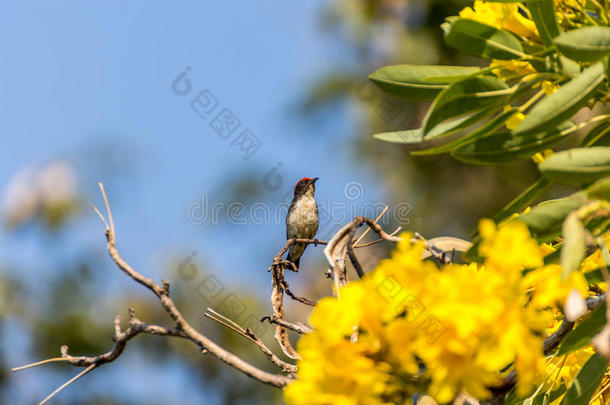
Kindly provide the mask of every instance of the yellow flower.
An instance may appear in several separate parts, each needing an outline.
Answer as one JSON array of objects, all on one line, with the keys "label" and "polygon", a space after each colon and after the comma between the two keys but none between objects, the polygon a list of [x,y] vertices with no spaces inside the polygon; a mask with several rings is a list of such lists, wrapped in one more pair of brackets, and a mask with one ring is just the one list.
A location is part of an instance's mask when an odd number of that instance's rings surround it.
[{"label": "yellow flower", "polygon": [[539,37],[537,29],[534,22],[530,19],[523,16],[519,10],[519,5],[513,4],[488,3],[480,0],[475,0],[472,8],[467,7],[460,11],[459,16],[463,18],[471,19],[494,27],[500,29],[504,29],[512,32],[517,35],[531,39]]},{"label": "yellow flower", "polygon": [[492,68],[492,73],[501,79],[505,80],[510,79],[521,76],[521,77],[536,73],[535,69],[531,65],[529,62],[514,60],[498,60],[494,59],[490,64],[490,68]]},{"label": "yellow flower", "polygon": [[[547,381],[542,388],[545,391],[552,391],[562,385],[569,386],[583,366],[595,352],[591,346],[586,347],[559,357],[554,357],[546,366]],[[607,404],[610,397],[607,390],[598,395],[602,391],[610,384],[610,379],[606,376],[593,396],[594,400],[589,404],[596,405],[603,405]],[[557,405],[561,403],[565,396],[565,393],[550,404]]]},{"label": "yellow flower", "polygon": [[527,273],[524,278],[525,287],[533,290],[531,305],[536,307],[543,308],[554,306],[563,306],[569,294],[573,289],[577,289],[582,295],[586,297],[588,292],[588,284],[582,272],[578,271],[573,272],[565,279],[561,279],[561,266],[556,264],[540,267]]},{"label": "yellow flower", "polygon": [[543,80],[541,85],[543,90],[546,95],[548,95],[552,94],[557,91],[558,87],[557,85],[552,83],[553,82],[547,81],[545,80],[544,82]]},{"label": "yellow flower", "polygon": [[512,278],[517,277],[521,277],[521,271],[526,268],[534,268],[543,265],[543,253],[544,251],[530,235],[525,223],[517,220],[507,222],[503,224],[497,229],[492,220],[480,220],[479,229],[480,234],[483,239],[479,247],[479,254],[486,258],[486,267],[494,269],[498,271],[509,272]]},{"label": "yellow flower", "polygon": [[582,9],[583,6],[579,0],[555,0],[555,4],[559,6],[559,7],[566,6],[572,8],[578,9]]},{"label": "yellow flower", "polygon": [[554,153],[552,149],[547,149],[542,152],[537,153],[532,156],[532,160],[536,163],[541,163],[550,156]]},{"label": "yellow flower", "polygon": [[[521,122],[525,119],[525,115],[521,112],[517,112],[508,119],[505,123],[506,128],[510,130],[512,130],[516,129]],[[509,111],[512,107],[508,106],[505,106],[504,111]]]},{"label": "yellow flower", "polygon": [[315,331],[303,337],[297,347],[301,357],[297,379],[285,389],[285,401],[290,405],[354,404],[378,404],[411,403],[412,394],[426,392],[440,403],[449,402],[462,391],[481,399],[490,398],[489,386],[498,382],[504,369],[512,364],[519,376],[517,390],[519,394],[526,394],[544,375],[543,332],[555,313],[529,304],[530,292],[522,277],[523,268],[542,266],[542,255],[547,251],[536,244],[521,221],[511,221],[498,228],[488,220],[480,223],[482,240],[480,252],[485,258],[485,265],[450,264],[440,268],[428,261],[422,261],[423,243],[411,244],[411,235],[404,235],[390,258],[380,262],[376,269],[361,280],[352,282],[341,290],[341,299],[325,298],[317,305],[310,319]]}]

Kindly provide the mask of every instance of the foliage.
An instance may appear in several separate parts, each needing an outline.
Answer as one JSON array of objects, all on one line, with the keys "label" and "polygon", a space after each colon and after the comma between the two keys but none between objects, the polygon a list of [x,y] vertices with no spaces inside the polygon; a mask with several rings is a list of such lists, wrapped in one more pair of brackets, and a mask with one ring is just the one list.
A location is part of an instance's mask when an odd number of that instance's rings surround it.
[{"label": "foliage", "polygon": [[[610,116],[602,111],[609,94],[610,6],[607,1],[551,0],[476,2],[442,24],[445,42],[455,50],[488,60],[484,66],[391,65],[377,70],[368,77],[382,90],[401,99],[432,101],[420,128],[378,133],[374,138],[402,145],[414,155],[449,153],[458,160],[478,165],[495,165],[532,158],[539,168],[539,180],[494,215],[494,221],[482,220],[464,264],[454,263],[440,267],[421,259],[423,244],[412,244],[407,233],[390,259],[381,262],[371,274],[342,288],[338,298],[326,298],[318,304],[310,319],[315,332],[302,338],[297,349],[302,356],[297,380],[288,386],[284,395],[289,404],[375,404],[408,403],[426,393],[440,403],[451,403],[462,391],[482,401],[500,397],[510,403],[608,403],[607,360],[590,343],[606,326],[605,305],[587,312],[584,298],[596,299],[605,289],[610,213],[610,149],[606,144],[610,130]],[[560,344],[545,353],[542,343],[558,329],[566,314],[581,320]],[[553,183],[580,187],[574,194],[528,207]],[[516,387],[507,384],[513,371],[516,376]],[[580,146],[556,152],[564,144]],[[578,305],[585,309],[573,316]]]}]

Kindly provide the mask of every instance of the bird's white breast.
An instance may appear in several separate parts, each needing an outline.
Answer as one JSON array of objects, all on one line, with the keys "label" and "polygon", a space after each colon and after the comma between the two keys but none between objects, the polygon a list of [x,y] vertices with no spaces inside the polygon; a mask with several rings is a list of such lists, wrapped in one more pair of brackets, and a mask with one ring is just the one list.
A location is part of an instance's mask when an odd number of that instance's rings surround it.
[{"label": "bird's white breast", "polygon": [[300,228],[304,231],[302,235],[297,235],[300,237],[313,237],[318,227],[318,215],[316,202],[314,198],[307,196],[296,201],[293,209],[287,217],[286,222],[288,226],[288,230]]}]

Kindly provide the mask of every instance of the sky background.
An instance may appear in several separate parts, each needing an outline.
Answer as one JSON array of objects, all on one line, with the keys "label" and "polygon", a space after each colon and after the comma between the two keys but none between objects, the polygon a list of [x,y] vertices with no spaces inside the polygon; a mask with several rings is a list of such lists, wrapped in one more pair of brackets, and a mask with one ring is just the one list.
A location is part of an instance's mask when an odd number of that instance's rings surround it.
[{"label": "sky background", "polygon": [[[281,243],[284,235],[283,223],[253,226],[189,222],[186,213],[191,202],[230,203],[232,185],[242,177],[263,181],[264,175],[276,167],[283,183],[279,191],[268,189],[256,199],[269,205],[272,213],[300,177],[320,177],[317,190],[318,200],[344,200],[344,186],[353,181],[362,183],[362,200],[379,201],[381,190],[367,169],[358,165],[348,144],[355,135],[349,109],[343,105],[305,119],[295,112],[314,80],[350,58],[349,51],[319,29],[323,2],[177,2],[165,5],[145,2],[89,2],[77,4],[67,2],[3,3],[0,30],[5,59],[1,67],[1,105],[4,119],[0,123],[4,141],[0,170],[0,182],[5,184],[16,171],[29,164],[37,165],[61,157],[78,167],[79,183],[90,202],[102,205],[95,181],[104,181],[110,197],[122,244],[128,247],[135,265],[153,267],[161,249],[186,244],[206,252],[211,260],[221,261],[234,269],[247,257],[265,267],[270,242]],[[224,141],[209,125],[221,108],[228,108],[242,123],[231,138]],[[190,102],[204,89],[217,98],[219,106],[204,120],[191,109]],[[247,161],[233,141],[247,127],[263,144]],[[173,79],[188,66],[193,89],[189,96],[178,97],[170,90]],[[1,244],[3,257],[8,258],[28,245],[12,237]],[[255,235],[257,244],[247,241]],[[250,276],[254,269],[242,269]],[[228,239],[238,243],[228,247]],[[90,212],[84,214],[97,220]]]},{"label": "sky background", "polygon": [[[332,198],[356,209],[347,216],[357,214],[364,205],[384,201],[384,183],[357,158],[350,146],[357,135],[358,113],[344,102],[305,117],[298,110],[314,81],[355,59],[351,50],[320,27],[326,1],[267,1],[254,2],[218,1],[127,2],[111,1],[70,2],[66,1],[7,2],[0,3],[0,46],[4,60],[0,65],[0,134],[1,138],[0,185],[4,189],[13,175],[28,165],[38,167],[59,158],[75,167],[84,205],[104,206],[96,182],[102,180],[111,200],[121,254],[139,271],[156,279],[164,278],[176,282],[176,273],[167,267],[170,259],[194,252],[230,289],[245,290],[266,298],[270,290],[267,269],[271,259],[284,243],[284,219],[264,224],[234,224],[222,217],[218,224],[189,220],[187,212],[197,202],[228,204],[239,197],[249,209],[255,201],[266,204],[272,214],[282,202],[288,202],[293,185],[300,177],[319,177],[316,195],[322,206]],[[89,255],[101,259],[93,271],[106,300],[91,302],[86,312],[109,322],[121,309],[112,303],[113,294],[129,294],[137,289],[106,257],[102,224],[92,211],[85,209],[60,230],[49,234],[32,227],[16,232],[0,231],[0,265],[36,286],[28,299],[37,303],[63,274],[63,262]],[[130,359],[104,368],[80,382],[85,388],[70,387],[60,398],[77,398],[87,389],[95,391],[108,382],[128,397],[144,400],[148,394],[160,403],[180,395],[189,404],[189,386],[202,383],[189,377],[179,365],[169,362],[165,370],[148,369],[146,358],[125,354]],[[10,376],[9,395],[32,402],[41,399],[77,370],[66,368],[68,374],[58,376],[41,367]],[[14,323],[5,334],[6,362],[12,366],[38,360],[29,353],[28,332]],[[242,124],[227,141],[209,127],[213,117],[227,107]],[[209,116],[202,118],[190,108],[190,103],[202,90],[208,90],[220,103]],[[263,144],[248,160],[231,141],[246,128]],[[172,90],[172,81],[187,67],[192,90],[188,96],[177,96]],[[267,186],[263,178],[275,168],[282,185],[277,189]],[[301,266],[323,269],[319,255],[303,258]],[[124,377],[142,372],[147,369],[147,381],[127,382]],[[348,185],[356,194],[345,193]],[[245,190],[239,187],[244,178]]]}]

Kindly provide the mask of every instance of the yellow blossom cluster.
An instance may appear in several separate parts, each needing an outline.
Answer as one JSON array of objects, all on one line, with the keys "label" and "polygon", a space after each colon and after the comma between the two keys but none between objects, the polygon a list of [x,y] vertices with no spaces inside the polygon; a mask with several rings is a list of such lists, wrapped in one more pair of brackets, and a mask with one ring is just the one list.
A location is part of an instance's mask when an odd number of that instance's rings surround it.
[{"label": "yellow blossom cluster", "polygon": [[545,331],[554,320],[556,311],[573,288],[579,289],[583,295],[587,293],[587,285],[580,271],[566,280],[561,280],[561,268],[556,265],[545,266],[542,259],[551,249],[540,245],[531,237],[525,224],[518,221],[509,221],[498,228],[492,221],[485,220],[480,223],[481,242],[478,253],[485,259],[481,264],[451,264],[439,268],[431,262],[422,260],[423,243],[409,243],[410,235],[404,235],[395,252],[362,280],[349,283],[340,293],[340,298],[324,298],[317,306],[310,319],[314,332],[303,337],[297,345],[300,355],[298,378],[285,389],[285,399],[290,404],[386,404],[411,403],[414,394],[427,393],[441,403],[450,401],[462,391],[479,398],[490,398],[489,387],[499,382],[504,372],[514,369],[518,376],[518,393],[525,396],[535,385],[543,382],[546,363],[541,349]]}]

